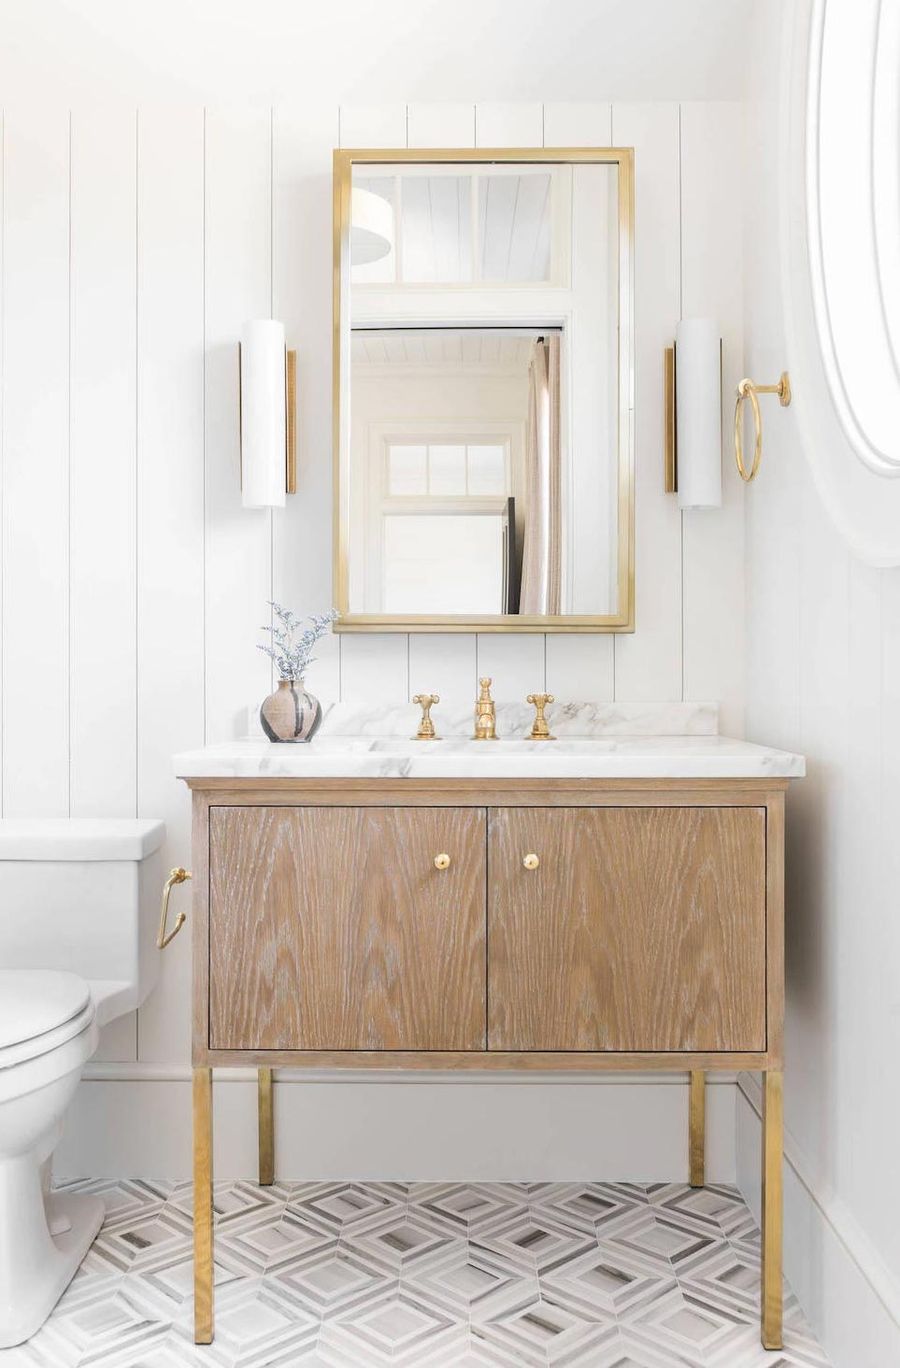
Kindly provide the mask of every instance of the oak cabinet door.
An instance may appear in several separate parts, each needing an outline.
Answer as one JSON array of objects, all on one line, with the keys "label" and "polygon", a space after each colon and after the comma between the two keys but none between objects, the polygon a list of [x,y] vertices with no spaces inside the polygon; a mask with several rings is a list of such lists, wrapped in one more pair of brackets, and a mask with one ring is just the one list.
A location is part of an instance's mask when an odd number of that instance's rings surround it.
[{"label": "oak cabinet door", "polygon": [[[210,811],[210,1044],[213,1049],[302,1050],[481,1050],[485,1048],[485,813],[483,809],[247,807],[214,807]],[[435,858],[448,854],[449,866],[437,868]]]},{"label": "oak cabinet door", "polygon": [[[502,808],[489,810],[488,1045],[494,1051],[760,1051],[766,1048],[765,808],[633,808],[592,809]],[[538,856],[537,867],[526,868],[525,856]]]}]

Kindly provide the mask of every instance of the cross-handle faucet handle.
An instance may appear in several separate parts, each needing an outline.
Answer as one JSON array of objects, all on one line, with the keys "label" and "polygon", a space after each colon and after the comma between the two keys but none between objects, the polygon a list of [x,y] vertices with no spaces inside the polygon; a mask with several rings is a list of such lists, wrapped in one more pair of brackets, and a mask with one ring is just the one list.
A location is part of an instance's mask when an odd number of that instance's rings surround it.
[{"label": "cross-handle faucet handle", "polygon": [[541,740],[556,739],[550,732],[544,713],[546,706],[555,701],[553,695],[548,693],[532,693],[527,696],[527,702],[534,705],[536,709],[536,716],[528,739]]},{"label": "cross-handle faucet handle", "polygon": [[439,739],[436,734],[434,724],[430,715],[431,707],[441,700],[437,694],[417,694],[412,699],[413,703],[421,706],[422,714],[416,735],[413,739]]}]

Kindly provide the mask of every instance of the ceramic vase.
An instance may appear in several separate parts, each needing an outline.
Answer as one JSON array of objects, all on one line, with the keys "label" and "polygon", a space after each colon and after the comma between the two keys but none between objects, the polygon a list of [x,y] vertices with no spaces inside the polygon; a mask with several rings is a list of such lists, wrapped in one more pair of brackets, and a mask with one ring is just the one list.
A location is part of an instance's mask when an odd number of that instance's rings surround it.
[{"label": "ceramic vase", "polygon": [[281,679],[275,692],[265,699],[260,710],[261,725],[266,736],[273,743],[292,743],[309,742],[321,721],[321,707],[318,699],[307,691],[302,680]]}]

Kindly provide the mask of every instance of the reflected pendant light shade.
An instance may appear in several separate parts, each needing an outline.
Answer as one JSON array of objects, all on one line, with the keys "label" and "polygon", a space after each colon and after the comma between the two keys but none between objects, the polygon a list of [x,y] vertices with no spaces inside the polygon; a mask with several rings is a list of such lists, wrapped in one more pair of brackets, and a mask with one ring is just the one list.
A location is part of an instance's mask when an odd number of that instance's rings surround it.
[{"label": "reflected pendant light shade", "polygon": [[282,323],[265,319],[246,322],[241,331],[240,364],[241,433],[241,481],[243,506],[247,508],[282,507],[286,501],[286,384],[285,331]]},{"label": "reflected pendant light shade", "polygon": [[350,236],[351,260],[354,265],[373,263],[389,254],[393,245],[393,206],[382,196],[360,187],[353,187],[351,194],[351,231]]},{"label": "reflected pendant light shade", "polygon": [[716,322],[708,319],[683,319],[676,327],[676,398],[678,498],[680,507],[687,509],[719,508],[722,501],[721,373],[721,340]]}]

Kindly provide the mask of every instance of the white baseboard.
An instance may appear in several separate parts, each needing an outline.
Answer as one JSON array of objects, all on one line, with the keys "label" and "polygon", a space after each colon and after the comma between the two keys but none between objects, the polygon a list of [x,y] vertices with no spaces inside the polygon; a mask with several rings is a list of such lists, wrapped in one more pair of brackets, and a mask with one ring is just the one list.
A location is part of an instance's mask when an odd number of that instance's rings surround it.
[{"label": "white baseboard", "polygon": [[[685,1181],[687,1176],[687,1075],[518,1076],[278,1074],[275,1082],[276,1172],[288,1179],[376,1178],[402,1180],[458,1179],[560,1181],[572,1180]],[[95,1064],[82,1082],[71,1107],[54,1168],[58,1178],[87,1176],[185,1178],[191,1172],[191,1101],[189,1068]],[[257,1161],[255,1077],[250,1070],[215,1073],[214,1141],[216,1177],[254,1177]],[[735,1183],[734,1111],[736,1088],[733,1075],[709,1076],[707,1167],[710,1182]]]},{"label": "white baseboard", "polygon": [[[808,1161],[790,1136],[785,1137],[785,1273],[815,1332],[835,1368],[881,1368],[900,1363],[900,1288],[878,1253],[841,1199],[817,1180]],[[755,1077],[742,1074],[736,1093],[737,1184],[758,1220],[760,1192],[761,1088]]]}]

